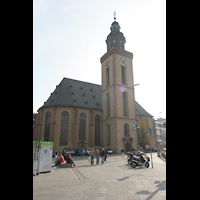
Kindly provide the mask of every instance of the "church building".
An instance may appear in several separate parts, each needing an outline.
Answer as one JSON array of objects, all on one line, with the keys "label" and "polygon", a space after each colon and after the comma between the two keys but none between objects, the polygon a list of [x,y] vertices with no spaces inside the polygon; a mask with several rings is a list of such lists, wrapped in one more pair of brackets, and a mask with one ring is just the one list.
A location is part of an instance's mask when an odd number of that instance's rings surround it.
[{"label": "church building", "polygon": [[133,53],[126,51],[125,46],[126,40],[123,34],[120,30],[121,28],[114,17],[114,21],[111,25],[110,29],[111,31],[106,40],[107,52],[100,58],[102,82],[100,85],[67,78],[63,78],[44,104],[38,109],[34,124],[33,137],[34,141],[42,140],[47,141],[54,141],[52,150],[62,152],[64,148],[69,148],[73,150],[80,148],[94,147],[95,149],[99,149],[105,147],[112,149],[114,153],[120,153],[122,147],[127,151],[133,148],[137,150],[139,146],[137,137],[138,121],[144,120],[146,124],[151,130],[151,144],[152,148],[156,148],[156,134],[155,121],[152,115],[147,112],[140,104],[135,101],[134,91],[133,68],[132,60],[133,58]]}]

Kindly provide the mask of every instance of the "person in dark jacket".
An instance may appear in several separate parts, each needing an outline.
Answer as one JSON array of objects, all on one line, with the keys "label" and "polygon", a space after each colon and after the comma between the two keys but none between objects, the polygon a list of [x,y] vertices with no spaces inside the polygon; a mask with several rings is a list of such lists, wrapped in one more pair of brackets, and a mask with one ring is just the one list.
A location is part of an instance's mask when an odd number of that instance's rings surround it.
[{"label": "person in dark jacket", "polygon": [[68,153],[66,151],[66,155],[65,153],[64,158],[67,164]]},{"label": "person in dark jacket", "polygon": [[101,161],[101,165],[104,164],[104,160],[105,154],[106,156],[105,149],[103,147],[101,153],[100,151]]},{"label": "person in dark jacket", "polygon": [[106,161],[107,156],[108,152],[105,148],[105,154],[104,161]]},{"label": "person in dark jacket", "polygon": [[100,153],[98,149],[96,151],[96,165],[100,164],[99,163],[99,161]]}]

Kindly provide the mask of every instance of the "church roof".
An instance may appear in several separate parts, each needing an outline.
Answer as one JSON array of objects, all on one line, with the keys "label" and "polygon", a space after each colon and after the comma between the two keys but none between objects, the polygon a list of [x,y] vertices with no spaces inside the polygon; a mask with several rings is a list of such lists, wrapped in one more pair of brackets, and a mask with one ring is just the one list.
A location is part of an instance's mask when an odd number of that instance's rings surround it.
[{"label": "church roof", "polygon": [[[102,109],[101,100],[101,85],[99,85],[91,83],[81,81],[67,78],[63,78],[59,85],[56,86],[56,88],[47,100],[42,107],[56,107],[60,106],[67,107],[78,107],[97,110],[104,110]],[[141,105],[136,102],[136,115],[148,116],[152,117]]]},{"label": "church roof", "polygon": [[101,86],[96,84],[89,83],[67,78],[63,78],[59,85],[56,88],[45,103],[44,103],[43,107],[61,106],[74,107],[80,107],[89,109],[102,110],[101,101]]},{"label": "church roof", "polygon": [[150,117],[154,117],[146,111],[137,101],[135,101],[136,111],[136,115],[145,116]]}]

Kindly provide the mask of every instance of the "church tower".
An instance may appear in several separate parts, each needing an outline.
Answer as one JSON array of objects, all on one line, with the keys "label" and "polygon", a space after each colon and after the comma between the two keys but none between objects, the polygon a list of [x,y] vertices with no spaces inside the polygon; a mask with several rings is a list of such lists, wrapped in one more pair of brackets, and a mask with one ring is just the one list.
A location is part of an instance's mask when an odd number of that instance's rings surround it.
[{"label": "church tower", "polygon": [[113,149],[115,153],[120,153],[122,146],[126,150],[130,150],[133,148],[137,149],[137,139],[136,130],[132,129],[133,122],[136,118],[135,110],[134,91],[133,84],[134,86],[133,75],[133,67],[132,65],[133,53],[129,52],[125,50],[125,44],[126,40],[122,32],[120,32],[121,27],[114,16],[114,21],[111,25],[110,29],[111,31],[106,40],[107,47],[107,51],[100,59],[101,63],[102,83],[102,102],[103,114],[102,118],[103,130],[103,146]]}]

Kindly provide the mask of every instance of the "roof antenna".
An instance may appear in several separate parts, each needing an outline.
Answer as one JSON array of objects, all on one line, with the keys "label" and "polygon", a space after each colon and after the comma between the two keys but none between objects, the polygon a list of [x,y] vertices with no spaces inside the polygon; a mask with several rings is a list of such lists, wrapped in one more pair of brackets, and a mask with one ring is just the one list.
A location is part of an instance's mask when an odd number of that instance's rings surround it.
[{"label": "roof antenna", "polygon": [[116,11],[114,9],[114,20],[116,20]]}]

